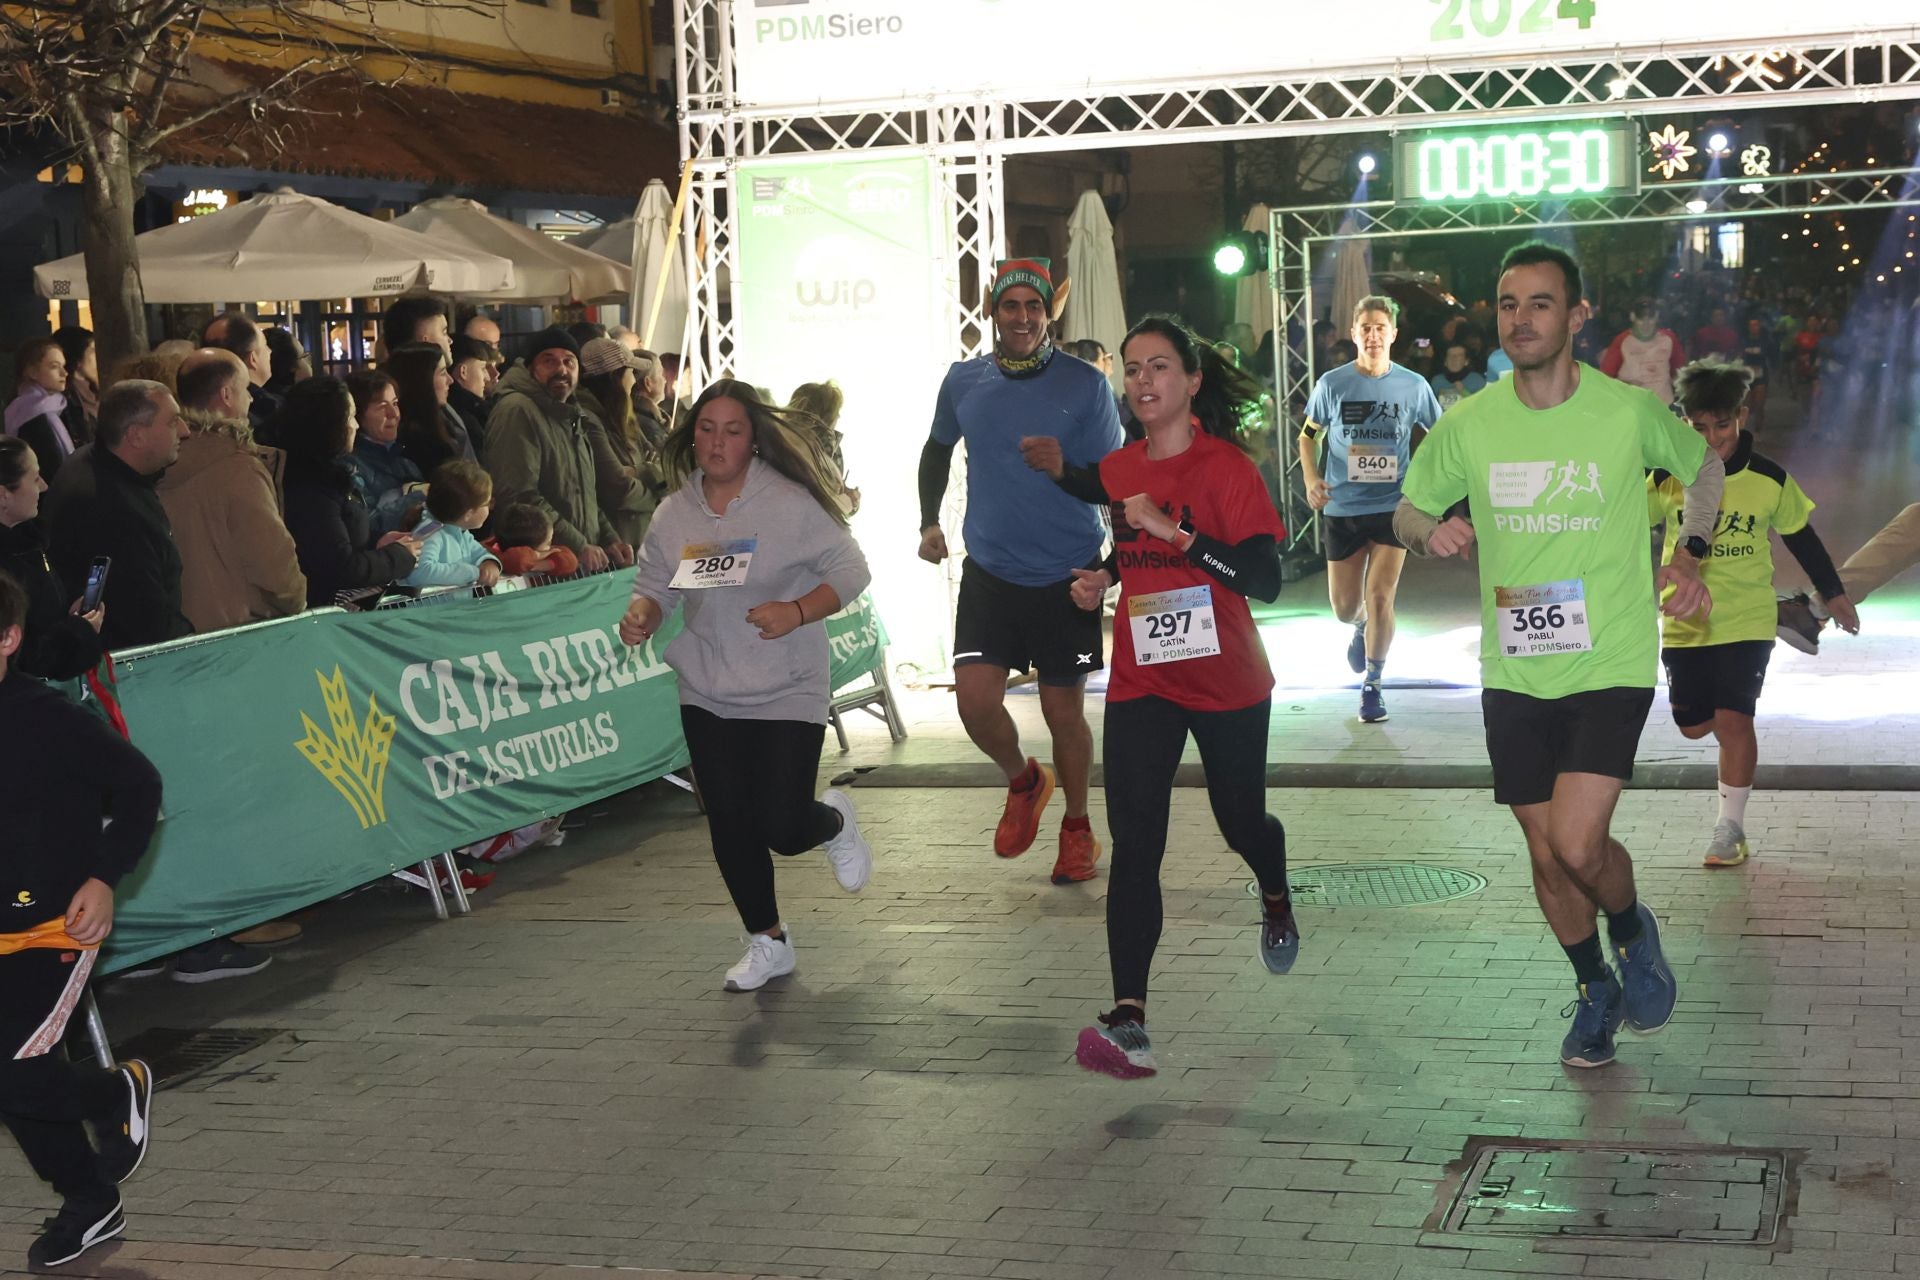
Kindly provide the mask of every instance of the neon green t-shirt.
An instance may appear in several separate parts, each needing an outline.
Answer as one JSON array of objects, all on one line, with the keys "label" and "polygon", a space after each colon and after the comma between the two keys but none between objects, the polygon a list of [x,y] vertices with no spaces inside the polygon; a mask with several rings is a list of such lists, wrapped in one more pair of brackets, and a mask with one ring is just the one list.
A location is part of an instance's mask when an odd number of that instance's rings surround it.
[{"label": "neon green t-shirt", "polygon": [[[1727,465],[1728,473],[1708,557],[1701,565],[1702,578],[1711,592],[1713,607],[1707,618],[1662,618],[1663,643],[1670,647],[1698,647],[1775,638],[1776,610],[1770,530],[1789,535],[1806,527],[1815,505],[1786,471],[1770,459],[1751,452],[1751,437],[1743,433],[1739,447]],[[1665,556],[1670,559],[1675,549],[1683,502],[1683,486],[1671,476],[1647,481],[1660,516],[1667,521]]]},{"label": "neon green t-shirt", "polygon": [[1518,400],[1514,378],[1504,378],[1444,415],[1411,461],[1402,492],[1419,509],[1436,517],[1465,496],[1475,528],[1482,603],[1482,685],[1551,700],[1594,689],[1654,686],[1659,641],[1648,540],[1646,472],[1660,468],[1691,484],[1706,455],[1705,441],[1652,394],[1585,367],[1573,397],[1552,409],[1533,410]]}]

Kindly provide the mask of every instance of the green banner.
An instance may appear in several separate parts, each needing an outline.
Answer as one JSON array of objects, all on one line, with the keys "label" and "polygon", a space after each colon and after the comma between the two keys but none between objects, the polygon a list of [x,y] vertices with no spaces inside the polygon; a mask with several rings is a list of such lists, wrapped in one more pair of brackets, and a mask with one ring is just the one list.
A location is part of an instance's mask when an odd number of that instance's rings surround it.
[{"label": "green banner", "polygon": [[[629,649],[615,630],[631,589],[628,574],[610,574],[482,599],[450,596],[401,609],[359,614],[322,612],[135,653],[118,663],[120,700],[132,737],[162,771],[166,795],[156,845],[119,889],[108,971],[218,937],[325,899],[438,853],[560,813],[660,776],[688,763],[679,719],[677,680],[660,656],[682,625],[678,614],[645,646]],[[876,666],[887,636],[870,597],[864,595],[828,620],[832,688],[853,684]]]},{"label": "green banner", "polygon": [[119,665],[119,691],[132,738],[160,767],[166,789],[156,845],[122,887],[107,969],[125,967],[304,907],[445,850],[556,814],[659,776],[688,762],[679,725],[677,683],[659,655],[678,628],[677,619],[645,646],[630,649],[616,636],[631,578],[615,574],[482,599],[462,598],[364,614],[319,613],[135,654]]}]

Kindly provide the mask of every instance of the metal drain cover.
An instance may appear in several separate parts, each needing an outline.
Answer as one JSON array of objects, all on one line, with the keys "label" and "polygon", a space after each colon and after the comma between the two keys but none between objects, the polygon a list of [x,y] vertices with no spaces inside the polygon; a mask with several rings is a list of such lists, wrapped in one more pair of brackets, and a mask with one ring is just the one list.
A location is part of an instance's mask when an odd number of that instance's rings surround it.
[{"label": "metal drain cover", "polygon": [[[1471,895],[1485,888],[1488,880],[1473,872],[1450,867],[1403,863],[1371,863],[1294,867],[1289,870],[1289,888],[1299,905],[1318,906],[1394,907],[1437,903]],[[1248,895],[1258,897],[1260,892],[1257,880],[1247,884]]]},{"label": "metal drain cover", "polygon": [[184,1082],[241,1054],[265,1044],[286,1033],[282,1028],[218,1028],[193,1030],[157,1027],[146,1030],[115,1046],[115,1053],[122,1058],[139,1058],[147,1062],[154,1074],[157,1089]]},{"label": "metal drain cover", "polygon": [[1610,1144],[1481,1137],[1469,1140],[1461,1159],[1450,1166],[1428,1231],[1475,1236],[1634,1239],[1761,1245],[1778,1244],[1795,1198],[1792,1163],[1783,1150],[1723,1147],[1637,1147]]}]

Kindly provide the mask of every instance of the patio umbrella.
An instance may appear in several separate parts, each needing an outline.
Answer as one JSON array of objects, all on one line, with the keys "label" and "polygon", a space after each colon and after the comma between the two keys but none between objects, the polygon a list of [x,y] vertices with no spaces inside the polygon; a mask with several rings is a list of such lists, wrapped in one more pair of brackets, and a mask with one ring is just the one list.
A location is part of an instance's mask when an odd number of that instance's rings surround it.
[{"label": "patio umbrella", "polygon": [[1062,331],[1065,340],[1095,339],[1116,356],[1127,325],[1115,253],[1112,226],[1099,193],[1089,190],[1080,196],[1069,223],[1068,277],[1073,283],[1067,297]]},{"label": "patio umbrella", "polygon": [[[631,306],[634,328],[641,333],[647,345],[660,352],[677,352],[683,349],[689,309],[689,292],[682,241],[670,233],[674,200],[662,181],[655,178],[646,185],[634,216],[631,258],[634,267]],[[650,316],[662,272],[666,272],[666,286],[657,318]]]},{"label": "patio umbrella", "polygon": [[454,197],[443,197],[423,202],[392,223],[453,244],[507,258],[514,264],[515,280],[512,288],[475,294],[500,301],[621,301],[630,289],[631,270],[617,262],[551,238],[534,229],[493,214],[476,201]]},{"label": "patio umbrella", "polygon": [[630,262],[637,218],[630,216],[577,236],[573,243],[579,247],[619,262]]},{"label": "patio umbrella", "polygon": [[[1269,272],[1263,269],[1255,274],[1240,278],[1237,283],[1234,312],[1234,320],[1252,327],[1255,349],[1273,327]],[[1243,230],[1270,233],[1271,210],[1265,203],[1256,203],[1241,224]],[[1251,350],[1244,354],[1249,364],[1253,354]],[[1271,375],[1271,369],[1259,371],[1264,375]]]},{"label": "patio umbrella", "polygon": [[1358,233],[1364,229],[1364,215],[1349,213],[1336,233],[1331,318],[1341,336],[1346,336],[1352,325],[1353,308],[1363,298],[1372,293],[1370,241],[1359,237]]},{"label": "patio umbrella", "polygon": [[[423,288],[456,293],[509,291],[514,283],[514,264],[504,257],[441,240],[348,210],[331,202],[283,189],[244,200],[216,213],[150,230],[134,238],[145,296],[150,303],[211,303],[263,299],[325,299],[392,295]],[[89,298],[83,255],[74,255],[35,267],[35,288],[44,297],[67,299]]]}]

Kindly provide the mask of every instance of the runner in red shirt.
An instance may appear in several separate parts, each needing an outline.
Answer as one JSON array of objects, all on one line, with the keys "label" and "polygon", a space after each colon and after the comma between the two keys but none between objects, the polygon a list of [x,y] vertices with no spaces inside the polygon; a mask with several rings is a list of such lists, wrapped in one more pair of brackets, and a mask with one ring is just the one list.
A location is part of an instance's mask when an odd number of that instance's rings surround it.
[{"label": "runner in red shirt", "polygon": [[1265,903],[1256,948],[1271,973],[1289,972],[1300,942],[1287,890],[1285,828],[1265,810],[1267,740],[1273,679],[1247,599],[1273,600],[1280,590],[1279,541],[1285,532],[1256,467],[1237,442],[1248,411],[1259,403],[1260,387],[1176,322],[1154,316],[1134,326],[1121,348],[1129,404],[1147,436],[1105,456],[1096,472],[1064,473],[1057,444],[1046,437],[1022,440],[1029,464],[1060,479],[1078,497],[1111,503],[1116,548],[1104,568],[1075,571],[1074,602],[1097,611],[1117,575],[1121,588],[1103,734],[1106,803],[1114,850],[1106,919],[1116,1007],[1078,1037],[1077,1058],[1083,1067],[1127,1079],[1156,1072],[1145,1025],[1148,976],[1162,925],[1160,866],[1166,850],[1172,783],[1189,734],[1197,741],[1213,813],[1228,844],[1254,869]]}]

